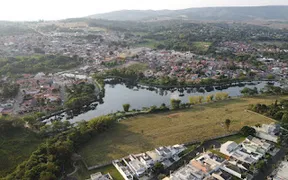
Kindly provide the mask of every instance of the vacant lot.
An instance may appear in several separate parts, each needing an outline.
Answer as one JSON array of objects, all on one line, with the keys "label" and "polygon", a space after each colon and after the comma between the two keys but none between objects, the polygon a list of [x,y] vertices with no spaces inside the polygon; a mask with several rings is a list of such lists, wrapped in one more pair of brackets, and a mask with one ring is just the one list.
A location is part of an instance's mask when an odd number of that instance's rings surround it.
[{"label": "vacant lot", "polygon": [[117,124],[108,131],[94,138],[80,150],[80,153],[89,165],[94,165],[99,164],[123,157],[131,153],[138,153],[147,151],[162,145],[173,145],[173,144],[189,142],[197,140],[203,140],[224,134],[228,132],[223,124],[226,119],[231,119],[232,122],[230,128],[231,131],[235,131],[239,130],[245,125],[254,125],[258,123],[271,123],[272,120],[256,114],[250,113],[245,111],[249,104],[264,103],[268,104],[275,101],[275,97],[260,97],[258,98],[251,98],[235,99],[203,105],[195,106],[188,110],[175,111],[167,113],[140,116],[124,120]]},{"label": "vacant lot", "polygon": [[0,178],[7,175],[7,173],[11,172],[15,168],[16,168],[18,164],[29,158],[32,153],[32,152],[36,150],[38,146],[42,141],[41,139],[37,138],[35,134],[25,129],[21,128],[15,128],[3,136],[0,136]]}]

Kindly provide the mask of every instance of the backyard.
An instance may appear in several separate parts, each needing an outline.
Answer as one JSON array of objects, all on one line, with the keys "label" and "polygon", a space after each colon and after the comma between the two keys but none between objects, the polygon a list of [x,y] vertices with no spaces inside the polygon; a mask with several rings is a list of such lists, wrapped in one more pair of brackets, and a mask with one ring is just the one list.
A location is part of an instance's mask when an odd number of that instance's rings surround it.
[{"label": "backyard", "polygon": [[[81,148],[79,152],[89,166],[99,164],[123,157],[131,153],[138,153],[147,151],[163,145],[172,145],[180,143],[184,143],[194,141],[202,141],[209,138],[240,130],[243,126],[274,122],[271,119],[252,113],[245,111],[249,104],[264,103],[269,104],[275,101],[276,97],[259,97],[257,98],[245,98],[228,100],[220,102],[216,102],[204,105],[195,106],[190,109],[176,111],[165,113],[145,115],[131,118],[124,120],[117,124],[106,132],[98,135]],[[230,132],[228,132],[224,124],[225,119],[231,119]],[[235,137],[239,141],[243,139],[240,137]]]},{"label": "backyard", "polygon": [[124,180],[124,179],[118,171],[112,164],[104,167],[89,171],[88,171],[84,165],[84,164],[81,163],[79,167],[80,167],[78,171],[72,176],[74,177],[81,180],[90,178],[90,175],[95,173],[100,172],[103,174],[110,173],[110,174],[114,180]]}]

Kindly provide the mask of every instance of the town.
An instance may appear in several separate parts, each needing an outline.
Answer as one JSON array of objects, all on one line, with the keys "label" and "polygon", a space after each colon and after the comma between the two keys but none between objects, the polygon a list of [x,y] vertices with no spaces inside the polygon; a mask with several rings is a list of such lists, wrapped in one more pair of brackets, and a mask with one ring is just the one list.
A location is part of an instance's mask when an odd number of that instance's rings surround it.
[{"label": "town", "polygon": [[[238,9],[240,14],[234,14],[233,8],[197,9],[196,15],[193,9],[175,11],[156,11],[157,16],[149,11],[124,12],[120,11],[101,15],[59,20],[15,21],[0,21],[0,179],[7,180],[23,179],[32,180],[54,180],[58,179],[77,180],[87,179],[96,180],[146,180],[150,179],[173,180],[235,180],[288,179],[287,147],[288,133],[288,44],[287,19],[285,15],[287,7],[266,6],[261,8],[243,7]],[[278,12],[283,19],[279,19],[270,12]],[[210,13],[215,14],[209,20]],[[263,19],[263,14],[269,14]]]}]

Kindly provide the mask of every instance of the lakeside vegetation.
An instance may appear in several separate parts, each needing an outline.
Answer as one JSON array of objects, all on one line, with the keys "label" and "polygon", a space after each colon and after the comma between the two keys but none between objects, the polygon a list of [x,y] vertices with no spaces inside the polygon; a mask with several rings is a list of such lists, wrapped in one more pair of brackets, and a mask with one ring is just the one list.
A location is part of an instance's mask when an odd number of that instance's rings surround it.
[{"label": "lakeside vegetation", "polygon": [[199,141],[228,133],[224,123],[226,119],[230,119],[231,123],[229,127],[229,132],[239,131],[244,125],[251,125],[274,122],[269,118],[267,118],[251,113],[245,111],[251,103],[269,103],[274,101],[276,97],[257,97],[255,98],[246,98],[226,100],[208,104],[194,106],[193,108],[157,114],[151,114],[134,117],[120,121],[119,124],[115,124],[112,128],[96,137],[93,137],[89,142],[79,149],[79,152],[86,162],[90,165],[94,165],[103,163],[126,156],[131,153],[137,153],[144,152],[163,145],[168,145],[180,143],[184,143],[194,141]]},{"label": "lakeside vegetation", "polygon": [[67,100],[65,103],[65,107],[69,108],[70,109],[77,109],[81,108],[85,105],[92,100],[96,98],[95,88],[96,88],[94,84],[91,84],[83,82],[82,83],[75,85],[77,84],[73,84],[72,87],[65,87],[65,90],[67,94]]},{"label": "lakeside vegetation", "polygon": [[144,74],[145,70],[148,68],[146,64],[138,63],[134,64],[125,67],[113,68],[106,71],[105,72],[97,73],[94,75],[94,79],[98,81],[99,82],[104,81],[105,78],[115,77],[116,78],[120,78],[134,82],[137,82],[144,85],[152,86],[167,87],[167,88],[172,87],[186,87],[198,85],[203,86],[218,86],[230,84],[234,83],[238,83],[249,80],[253,80],[254,79],[249,79],[245,76],[240,77],[238,78],[230,79],[223,76],[223,77],[219,79],[205,78],[203,79],[199,82],[194,82],[182,80],[175,77],[171,77],[167,76],[161,77],[155,78],[157,77],[145,77]]}]

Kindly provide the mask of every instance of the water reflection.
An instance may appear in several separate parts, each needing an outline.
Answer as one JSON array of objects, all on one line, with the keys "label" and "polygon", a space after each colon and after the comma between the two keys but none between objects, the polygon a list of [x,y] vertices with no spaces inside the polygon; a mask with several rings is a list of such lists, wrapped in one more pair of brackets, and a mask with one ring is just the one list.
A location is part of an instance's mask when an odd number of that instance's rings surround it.
[{"label": "water reflection", "polygon": [[[128,102],[131,106],[131,109],[141,109],[144,107],[149,107],[154,105],[159,106],[163,103],[169,106],[171,98],[178,98],[184,103],[188,103],[189,99],[189,96],[195,96],[199,95],[204,96],[218,92],[223,91],[228,92],[231,97],[239,96],[241,95],[240,91],[245,87],[253,88],[257,87],[259,91],[262,87],[263,89],[267,82],[250,82],[237,84],[233,84],[230,86],[203,87],[195,88],[197,87],[179,88],[158,88],[138,85],[134,83],[124,83],[119,80],[114,80],[110,79],[112,80],[106,81],[105,89],[105,97],[98,102],[92,103],[92,105],[85,107],[76,113],[72,113],[68,114],[64,113],[59,116],[59,118],[64,119],[69,119],[72,123],[83,120],[89,120],[97,116],[113,113],[118,111],[122,111],[122,105]],[[275,85],[280,85],[279,83],[275,83]]]}]

